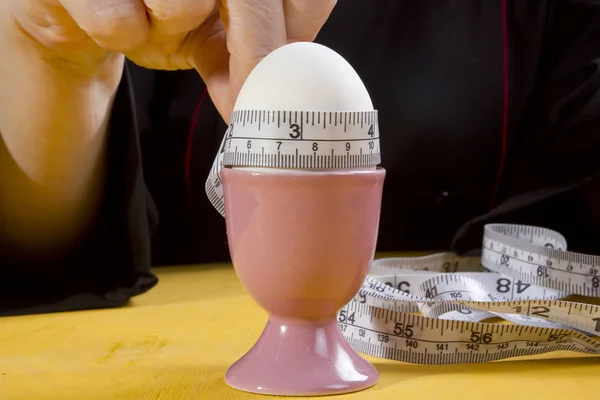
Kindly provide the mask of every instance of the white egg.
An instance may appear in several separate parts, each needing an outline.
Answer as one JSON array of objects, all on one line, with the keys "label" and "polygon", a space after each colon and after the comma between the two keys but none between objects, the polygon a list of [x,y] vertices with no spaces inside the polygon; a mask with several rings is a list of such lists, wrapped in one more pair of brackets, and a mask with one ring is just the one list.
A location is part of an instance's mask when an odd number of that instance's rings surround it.
[{"label": "white egg", "polygon": [[[364,111],[374,111],[373,104],[366,88],[356,71],[340,54],[325,46],[310,42],[297,42],[280,47],[261,60],[247,78],[235,103],[234,111],[249,110],[333,111],[341,112]],[[325,139],[345,139],[343,130],[338,129],[323,133]],[[242,168],[248,170],[262,170],[259,168]]]},{"label": "white egg", "polygon": [[313,42],[297,42],[280,47],[269,54],[253,69],[244,84],[234,106],[234,110],[292,110],[315,111],[368,111],[374,109],[366,88],[357,73],[343,57],[328,47]]}]

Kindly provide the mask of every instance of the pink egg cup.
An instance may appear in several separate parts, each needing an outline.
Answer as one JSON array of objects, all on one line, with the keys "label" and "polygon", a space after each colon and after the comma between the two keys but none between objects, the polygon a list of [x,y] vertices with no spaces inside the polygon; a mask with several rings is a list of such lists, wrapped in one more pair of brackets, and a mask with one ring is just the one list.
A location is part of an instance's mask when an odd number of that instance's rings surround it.
[{"label": "pink egg cup", "polygon": [[227,234],[230,252],[237,276],[256,303],[268,312],[268,321],[260,337],[251,349],[227,370],[225,380],[229,386],[246,392],[289,396],[326,395],[353,392],[373,386],[378,380],[378,371],[349,346],[339,330],[336,319],[338,311],[355,296],[366,276],[375,251],[385,170],[381,168],[374,170],[322,172],[256,172],[224,168],[221,173],[224,187]]}]

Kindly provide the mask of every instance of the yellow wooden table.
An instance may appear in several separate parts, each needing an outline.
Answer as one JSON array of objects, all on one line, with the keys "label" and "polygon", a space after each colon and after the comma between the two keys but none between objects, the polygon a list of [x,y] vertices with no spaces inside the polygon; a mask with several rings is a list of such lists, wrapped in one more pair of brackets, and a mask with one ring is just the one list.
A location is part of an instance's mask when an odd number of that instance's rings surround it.
[{"label": "yellow wooden table", "polygon": [[[161,279],[159,285],[147,294],[136,298],[130,306],[117,309],[0,318],[0,400],[88,400],[255,399],[269,397],[249,394],[234,390],[225,385],[223,378],[226,368],[254,344],[266,320],[266,314],[250,300],[229,265],[161,268],[155,270]],[[600,359],[556,352],[553,357],[560,355],[573,358],[511,361],[471,365],[429,366],[410,365],[368,357],[380,371],[380,381],[375,387],[358,393],[331,397],[337,399],[528,399],[571,399],[575,400],[598,399],[600,395]]]}]

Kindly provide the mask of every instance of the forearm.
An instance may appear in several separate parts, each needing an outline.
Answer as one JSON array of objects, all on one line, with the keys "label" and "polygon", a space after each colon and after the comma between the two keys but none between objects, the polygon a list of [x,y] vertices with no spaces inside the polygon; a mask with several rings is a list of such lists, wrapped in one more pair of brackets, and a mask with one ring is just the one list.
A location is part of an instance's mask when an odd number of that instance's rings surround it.
[{"label": "forearm", "polygon": [[43,59],[25,42],[30,39],[21,32],[3,26],[0,41],[0,142],[0,220],[8,221],[0,232],[12,242],[26,248],[37,248],[41,246],[47,250],[59,250],[80,234],[93,214],[102,189],[106,130],[112,103],[121,75],[123,61],[120,57],[109,61],[96,76],[80,76]]}]

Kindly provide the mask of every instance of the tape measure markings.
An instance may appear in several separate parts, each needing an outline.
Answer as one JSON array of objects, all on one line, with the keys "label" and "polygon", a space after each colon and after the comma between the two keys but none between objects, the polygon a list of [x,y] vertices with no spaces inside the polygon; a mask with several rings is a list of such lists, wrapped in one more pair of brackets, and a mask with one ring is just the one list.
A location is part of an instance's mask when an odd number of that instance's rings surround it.
[{"label": "tape measure markings", "polygon": [[[228,138],[225,140],[230,141],[243,140],[247,139],[251,140],[270,141],[279,141],[300,142],[304,141],[335,142],[347,142],[364,141],[365,139],[356,138],[352,139],[324,139],[320,138],[318,139],[305,139],[297,138],[299,139],[276,138],[266,138],[254,136],[255,137],[249,136],[242,136],[244,137],[232,138]],[[374,140],[379,140],[379,136],[371,139]]]},{"label": "tape measure markings", "polygon": [[[281,169],[326,169],[349,168],[356,168],[364,166],[375,165],[379,163],[379,155],[374,153],[364,154],[361,149],[358,154],[346,154],[342,155],[334,153],[335,149],[330,148],[331,154],[299,154],[302,147],[310,147],[307,151],[314,151],[312,146],[315,142],[310,143],[306,142],[300,145],[296,143],[290,153],[284,154],[280,149],[269,152],[270,154],[264,153],[270,150],[263,144],[259,153],[241,150],[236,145],[223,156],[223,165],[232,165],[248,167],[278,168]],[[234,141],[230,140],[230,144]]]},{"label": "tape measure markings", "polygon": [[[440,336],[444,337],[444,328],[448,334],[452,334],[457,328],[461,328],[461,333],[465,333],[466,324],[458,324],[457,321],[430,318],[407,314],[403,314],[402,322],[398,322],[391,310],[383,310],[379,309],[373,310],[366,309],[367,306],[353,303],[347,313],[355,321],[357,312],[359,318],[367,316],[370,318],[369,322],[373,323],[373,317],[381,321],[385,324],[393,322],[396,332],[391,335],[401,338],[409,339],[414,337],[414,330],[415,326],[422,329],[432,329],[440,331]],[[560,329],[558,334],[553,333],[549,334],[550,330],[546,328],[530,326],[523,326],[500,324],[486,324],[475,324],[484,333],[496,334],[500,336],[511,333],[517,330],[519,335],[526,333],[539,336],[546,335],[553,341],[566,337],[571,331],[567,329]],[[446,342],[459,343],[473,343],[473,340],[449,340],[445,341],[437,339],[422,339],[420,341],[432,343]],[[505,340],[498,342],[491,342],[491,336],[487,336],[490,340],[482,337],[481,342],[484,344],[495,344],[509,342],[519,342],[524,340],[522,338]],[[596,342],[592,339],[588,338],[582,335],[583,340],[595,346],[600,347],[600,342]],[[386,331],[378,330],[371,328],[363,328],[374,333],[383,334],[387,334]],[[545,340],[537,340],[542,343]],[[474,341],[479,342],[479,338]]]},{"label": "tape measure markings", "polygon": [[[485,268],[535,284],[579,295],[595,297],[600,296],[600,278],[598,274],[600,262],[600,257],[569,252],[561,249],[566,247],[566,242],[561,235],[544,228],[533,229],[528,226],[491,224],[485,228],[482,250],[482,264]],[[542,238],[555,238],[555,244],[557,248],[551,248],[539,245]]]},{"label": "tape measure markings", "polygon": [[223,137],[205,186],[208,198],[221,215],[225,216],[225,210],[220,170],[225,167],[254,167],[284,169],[347,169],[378,166],[381,162],[377,111],[301,111],[279,110],[237,110],[232,113],[229,125]]},{"label": "tape measure markings", "polygon": [[[539,354],[561,350],[600,355],[600,343],[580,333],[566,329],[553,329],[513,325],[468,322],[428,318],[416,315],[373,308],[364,304],[350,303],[343,309],[338,318],[341,332],[355,350],[377,357],[418,364],[445,364],[487,362],[514,357]],[[348,323],[348,318],[354,322]]]},{"label": "tape measure markings", "polygon": [[[376,280],[372,277],[368,277],[361,291],[366,296],[388,301],[408,301],[419,303],[431,315],[438,317],[447,312],[464,308],[470,308],[486,312],[494,312],[506,314],[516,314],[526,316],[543,318],[549,321],[564,324],[594,334],[600,333],[600,307],[583,303],[579,303],[556,300],[530,300],[496,301],[491,297],[491,301],[471,300],[457,300],[425,298],[407,295]],[[431,286],[429,290],[433,291],[435,287]]]},{"label": "tape measure markings", "polygon": [[[243,128],[248,124],[253,124],[258,123],[258,132],[262,126],[262,122],[269,125],[277,123],[277,128],[281,128],[281,124],[295,124],[299,125],[288,127],[293,131],[289,136],[295,139],[301,139],[304,132],[301,128],[305,126],[310,126],[314,127],[319,126],[326,130],[329,127],[344,127],[344,132],[347,132],[348,125],[355,126],[360,125],[362,130],[368,124],[368,133],[372,138],[378,130],[378,126],[377,111],[308,111],[262,110],[238,110],[233,112],[230,121],[230,126],[241,123]],[[292,113],[295,117],[292,123]],[[274,119],[277,115],[277,121]]]}]

